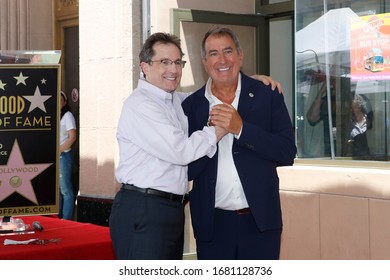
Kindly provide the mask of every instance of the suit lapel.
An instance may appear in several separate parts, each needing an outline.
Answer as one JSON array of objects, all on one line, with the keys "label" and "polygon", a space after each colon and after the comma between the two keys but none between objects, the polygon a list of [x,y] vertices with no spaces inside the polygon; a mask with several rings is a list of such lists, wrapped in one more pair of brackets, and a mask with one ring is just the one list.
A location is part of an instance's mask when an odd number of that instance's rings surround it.
[{"label": "suit lapel", "polygon": [[239,100],[238,109],[237,111],[239,112],[240,116],[244,119],[248,113],[249,113],[251,108],[255,102],[256,98],[256,96],[255,92],[250,90],[252,88],[251,87],[247,85],[252,83],[244,76],[246,75],[242,75],[241,91]]},{"label": "suit lapel", "polygon": [[207,99],[204,94],[206,93],[203,90],[201,95],[199,95],[199,106],[197,106],[197,118],[199,127],[197,128],[199,129],[206,125],[207,125],[209,117],[209,103]]}]

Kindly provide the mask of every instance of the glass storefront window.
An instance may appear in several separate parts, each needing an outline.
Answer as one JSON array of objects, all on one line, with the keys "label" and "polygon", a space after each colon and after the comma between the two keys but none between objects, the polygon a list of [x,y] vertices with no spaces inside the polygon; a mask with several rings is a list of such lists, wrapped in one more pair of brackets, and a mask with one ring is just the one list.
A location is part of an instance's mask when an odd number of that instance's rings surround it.
[{"label": "glass storefront window", "polygon": [[390,127],[389,108],[390,78],[390,14],[386,11],[384,1],[344,1],[296,0],[295,15],[296,110],[296,138],[298,150],[298,158],[321,158],[389,161],[389,146]]}]

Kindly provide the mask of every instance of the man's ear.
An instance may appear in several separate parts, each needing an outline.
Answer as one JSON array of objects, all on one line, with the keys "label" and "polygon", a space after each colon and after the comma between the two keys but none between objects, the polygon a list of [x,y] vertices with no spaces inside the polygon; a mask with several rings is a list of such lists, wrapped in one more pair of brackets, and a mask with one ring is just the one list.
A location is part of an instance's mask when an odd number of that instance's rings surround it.
[{"label": "man's ear", "polygon": [[205,68],[206,67],[207,59],[206,57],[205,57],[201,59],[202,63],[202,64],[204,67]]},{"label": "man's ear", "polygon": [[244,58],[244,54],[242,50],[239,52],[240,67],[244,66],[243,65]]},{"label": "man's ear", "polygon": [[150,64],[145,62],[141,62],[140,66],[142,71],[143,72],[146,77],[149,71]]}]

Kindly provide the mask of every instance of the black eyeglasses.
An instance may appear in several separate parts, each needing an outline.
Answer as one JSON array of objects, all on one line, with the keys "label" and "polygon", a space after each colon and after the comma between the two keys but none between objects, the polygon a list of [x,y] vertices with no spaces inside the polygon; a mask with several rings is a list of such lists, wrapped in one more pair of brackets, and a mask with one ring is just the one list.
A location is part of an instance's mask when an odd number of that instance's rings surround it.
[{"label": "black eyeglasses", "polygon": [[181,60],[171,61],[173,60],[167,59],[163,59],[159,60],[151,61],[148,63],[152,64],[154,62],[159,62],[162,67],[167,68],[173,64],[175,64],[176,67],[184,68],[185,65],[187,61]]}]

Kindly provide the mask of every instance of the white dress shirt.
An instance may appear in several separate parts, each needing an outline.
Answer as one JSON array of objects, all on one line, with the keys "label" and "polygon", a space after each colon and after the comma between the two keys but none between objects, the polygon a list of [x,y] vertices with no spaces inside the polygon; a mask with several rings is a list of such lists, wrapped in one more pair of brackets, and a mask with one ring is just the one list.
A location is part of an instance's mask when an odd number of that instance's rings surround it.
[{"label": "white dress shirt", "polygon": [[217,150],[215,130],[213,127],[206,127],[201,131],[196,131],[188,138],[188,123],[180,103],[189,95],[177,92],[168,93],[144,80],[140,79],[137,87],[124,103],[118,125],[117,136],[119,147],[120,160],[116,172],[116,178],[121,183],[133,184],[142,188],[151,188],[181,195],[186,194],[188,186],[187,165],[191,162],[206,155],[212,157]]},{"label": "white dress shirt", "polygon": [[[229,210],[236,210],[248,207],[248,205],[239,176],[234,163],[232,152],[234,134],[228,133],[218,142],[218,164],[216,188],[215,207],[220,209]],[[210,106],[210,110],[215,105],[224,103],[212,94],[211,87],[212,81],[210,77],[206,85],[205,95],[209,102]],[[241,75],[240,73],[235,97],[231,105],[237,110],[241,87]]]}]

